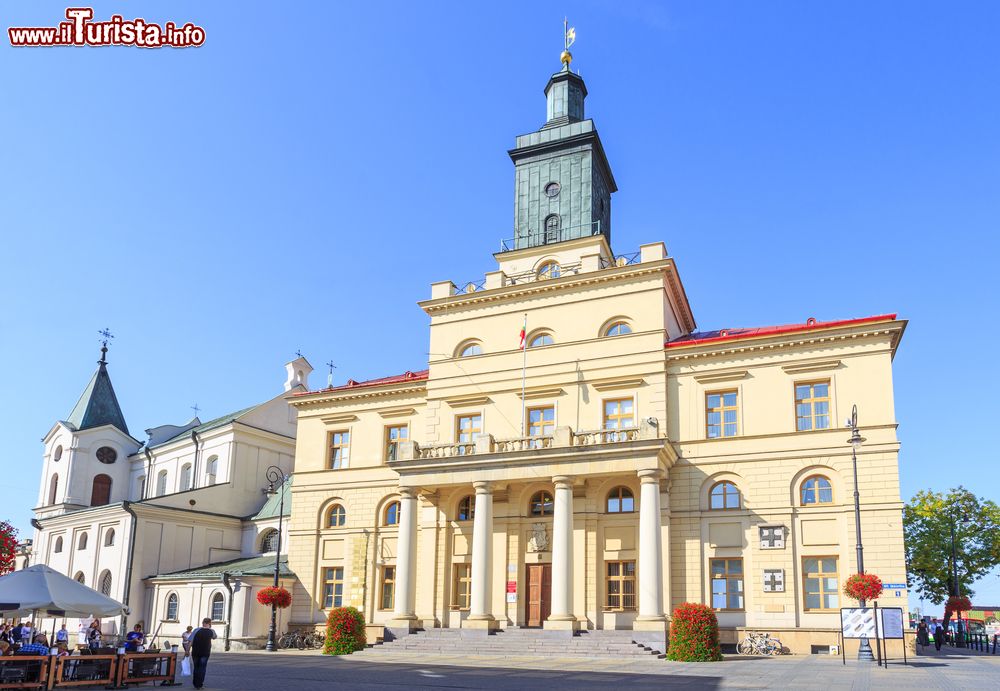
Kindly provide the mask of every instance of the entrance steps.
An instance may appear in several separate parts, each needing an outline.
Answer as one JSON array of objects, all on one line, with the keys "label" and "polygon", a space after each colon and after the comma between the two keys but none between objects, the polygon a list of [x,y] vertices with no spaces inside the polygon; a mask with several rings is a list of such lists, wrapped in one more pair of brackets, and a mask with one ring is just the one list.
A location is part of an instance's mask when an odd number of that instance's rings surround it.
[{"label": "entrance steps", "polygon": [[567,633],[530,629],[512,628],[502,629],[489,635],[464,635],[462,629],[434,628],[415,632],[368,648],[363,653],[365,657],[402,652],[450,655],[486,655],[506,657],[530,656],[549,657],[579,657],[620,658],[662,656],[662,650],[656,650],[634,640],[632,630],[583,630],[570,637]]}]

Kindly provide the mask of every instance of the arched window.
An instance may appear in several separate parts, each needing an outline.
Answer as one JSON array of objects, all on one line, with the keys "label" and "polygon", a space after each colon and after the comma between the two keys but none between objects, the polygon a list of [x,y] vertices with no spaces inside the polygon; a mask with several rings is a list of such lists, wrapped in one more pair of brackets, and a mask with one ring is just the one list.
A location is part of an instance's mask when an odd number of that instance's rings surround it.
[{"label": "arched window", "polygon": [[807,478],[801,485],[801,505],[827,504],[833,502],[833,496],[832,485],[830,481],[827,477],[820,475],[815,475]]},{"label": "arched window", "polygon": [[541,280],[558,278],[561,274],[561,267],[556,261],[547,261],[540,266],[537,273],[537,277]]},{"label": "arched window", "polygon": [[554,506],[553,495],[547,491],[540,491],[533,495],[529,503],[529,511],[531,516],[545,516],[553,514]]},{"label": "arched window", "polygon": [[144,475],[140,475],[136,482],[136,495],[138,500],[141,500],[145,498],[145,492],[146,476]]},{"label": "arched window", "polygon": [[722,481],[717,483],[711,488],[709,497],[710,501],[710,509],[737,509],[741,508],[741,496],[739,490],[733,482],[727,481]]},{"label": "arched window", "polygon": [[387,526],[398,525],[400,518],[401,506],[399,501],[393,501],[387,505],[384,511],[384,516],[383,525]]},{"label": "arched window", "polygon": [[211,602],[211,617],[214,622],[221,622],[225,620],[225,599],[222,593],[217,593],[213,595]]},{"label": "arched window", "polygon": [[87,548],[88,540],[88,534],[85,532],[83,532],[78,539],[78,550],[83,550]]},{"label": "arched window", "polygon": [[54,553],[61,553],[63,550],[63,539],[61,536],[56,538],[54,549]]},{"label": "arched window", "polygon": [[112,576],[109,570],[105,570],[99,578],[99,589],[101,593],[107,596],[111,596],[112,586]]},{"label": "arched window", "polygon": [[345,526],[346,521],[346,510],[341,504],[335,504],[329,509],[327,521],[327,526],[332,528]]},{"label": "arched window", "polygon": [[112,483],[111,477],[105,474],[100,474],[94,477],[92,487],[91,506],[100,506],[108,504],[110,502]]},{"label": "arched window", "polygon": [[191,488],[192,474],[192,467],[190,463],[182,465],[180,476],[180,491],[184,491]]},{"label": "arched window", "polygon": [[157,474],[156,497],[163,496],[167,493],[167,483],[168,475],[166,470],[162,470]]},{"label": "arched window", "polygon": [[606,507],[608,513],[629,513],[635,511],[634,497],[632,492],[628,487],[620,486],[613,489],[608,495]]},{"label": "arched window", "polygon": [[57,495],[58,485],[58,474],[53,474],[53,475],[50,481],[49,496],[49,504],[55,504]]},{"label": "arched window", "polygon": [[113,546],[115,538],[115,531],[113,528],[109,528],[105,533],[105,537],[104,546]]},{"label": "arched window", "polygon": [[76,572],[78,573],[74,576],[74,580],[78,582],[78,583],[85,584],[85,577],[82,571],[80,572]]},{"label": "arched window", "polygon": [[170,593],[167,598],[166,605],[166,614],[165,619],[168,621],[178,621],[179,599],[177,593]]},{"label": "arched window", "polygon": [[547,332],[540,332],[531,336],[528,345],[529,348],[533,348],[542,346],[553,345],[554,340],[551,334]]},{"label": "arched window", "polygon": [[470,341],[460,345],[457,351],[458,357],[468,357],[482,355],[483,351],[481,343],[477,341]]},{"label": "arched window", "polygon": [[459,502],[458,509],[456,516],[456,520],[461,521],[466,521],[473,520],[475,511],[474,497],[470,495],[465,497]]},{"label": "arched window", "polygon": [[546,243],[559,241],[561,221],[559,214],[551,214],[544,219],[544,242]]},{"label": "arched window", "polygon": [[261,553],[268,553],[277,551],[278,545],[278,537],[279,535],[278,530],[272,528],[265,531],[262,536],[261,541]]},{"label": "arched window", "polygon": [[607,327],[602,335],[606,337],[624,335],[632,333],[631,325],[624,321],[616,321]]},{"label": "arched window", "polygon": [[218,456],[213,456],[208,459],[206,466],[206,484],[209,486],[216,484],[218,471]]},{"label": "arched window", "polygon": [[106,446],[99,448],[96,453],[96,456],[99,461],[104,464],[112,464],[116,462],[117,458],[117,453],[113,448]]},{"label": "arched window", "polygon": [[60,461],[63,453],[63,447],[60,445],[56,447],[56,448],[53,454],[53,460],[57,462]]}]

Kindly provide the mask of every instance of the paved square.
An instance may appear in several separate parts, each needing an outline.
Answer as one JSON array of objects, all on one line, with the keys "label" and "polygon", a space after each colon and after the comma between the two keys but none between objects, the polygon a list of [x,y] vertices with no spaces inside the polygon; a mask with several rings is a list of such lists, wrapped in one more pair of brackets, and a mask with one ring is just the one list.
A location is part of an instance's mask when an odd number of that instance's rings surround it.
[{"label": "paved square", "polygon": [[[849,661],[845,667],[839,658],[820,656],[787,656],[776,658],[731,658],[719,663],[677,663],[654,659],[618,661],[605,659],[469,656],[438,656],[407,653],[379,654],[363,653],[341,658],[326,657],[314,652],[250,653],[216,653],[211,660],[205,688],[259,691],[321,689],[537,689],[609,689],[627,685],[631,688],[740,689],[823,689],[954,689],[995,688],[1000,677],[1000,656],[949,654],[916,658],[907,665],[892,663],[888,669]],[[190,677],[177,679],[190,688]]]}]

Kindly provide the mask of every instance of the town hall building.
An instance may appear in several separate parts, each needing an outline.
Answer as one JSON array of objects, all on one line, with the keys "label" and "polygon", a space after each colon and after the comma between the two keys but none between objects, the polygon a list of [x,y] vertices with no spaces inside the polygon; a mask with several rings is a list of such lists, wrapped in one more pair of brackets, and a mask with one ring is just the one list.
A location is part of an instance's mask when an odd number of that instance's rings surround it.
[{"label": "town hall building", "polygon": [[[585,116],[586,87],[567,54],[545,87],[546,120],[538,130],[519,136],[509,154],[514,166],[514,234],[495,255],[496,269],[474,283],[436,282],[419,306],[430,318],[426,366],[419,348],[395,375],[293,394],[288,399],[298,414],[288,567],[297,575],[291,620],[317,626],[335,606],[356,605],[387,639],[419,640],[433,629],[458,629],[465,638],[525,627],[567,636],[579,631],[622,630],[662,651],[672,609],[683,602],[706,603],[717,611],[723,643],[734,644],[746,629],[769,631],[795,653],[811,653],[837,645],[844,580],[856,571],[851,450],[843,423],[856,405],[865,442],[858,454],[866,568],[888,582],[906,582],[891,363],[906,325],[893,314],[752,328],[700,330],[675,257],[657,240],[623,252],[612,244],[614,177],[594,121]],[[892,603],[906,609],[905,592]]]}]

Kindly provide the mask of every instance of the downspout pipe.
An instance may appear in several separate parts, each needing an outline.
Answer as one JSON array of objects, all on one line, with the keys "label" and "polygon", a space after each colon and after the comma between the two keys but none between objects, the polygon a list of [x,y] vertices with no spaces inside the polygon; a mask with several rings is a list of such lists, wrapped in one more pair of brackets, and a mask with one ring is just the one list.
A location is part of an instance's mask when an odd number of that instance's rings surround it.
[{"label": "downspout pipe", "polygon": [[193,428],[191,431],[191,438],[194,445],[194,458],[191,482],[191,489],[198,487],[198,478],[200,477],[199,460],[199,445],[200,443],[198,434]]},{"label": "downspout pipe", "polygon": [[227,615],[224,639],[224,649],[226,652],[230,651],[231,625],[234,600],[234,590],[230,581],[230,575],[227,571],[222,574],[222,581],[224,586],[228,592],[227,607]]},{"label": "downspout pipe", "polygon": [[124,637],[127,628],[134,559],[135,553],[137,524],[138,520],[130,501],[123,501],[122,508],[131,516],[131,521],[129,537],[129,547],[125,575],[125,585],[123,601],[125,608],[125,612],[122,616],[121,632]]},{"label": "downspout pipe", "polygon": [[142,494],[139,498],[140,501],[145,499],[148,492],[148,486],[152,483],[153,479],[151,475],[153,467],[153,459],[151,451],[148,446],[144,448],[144,452],[147,459],[147,467],[145,475],[145,479],[142,486]]}]

